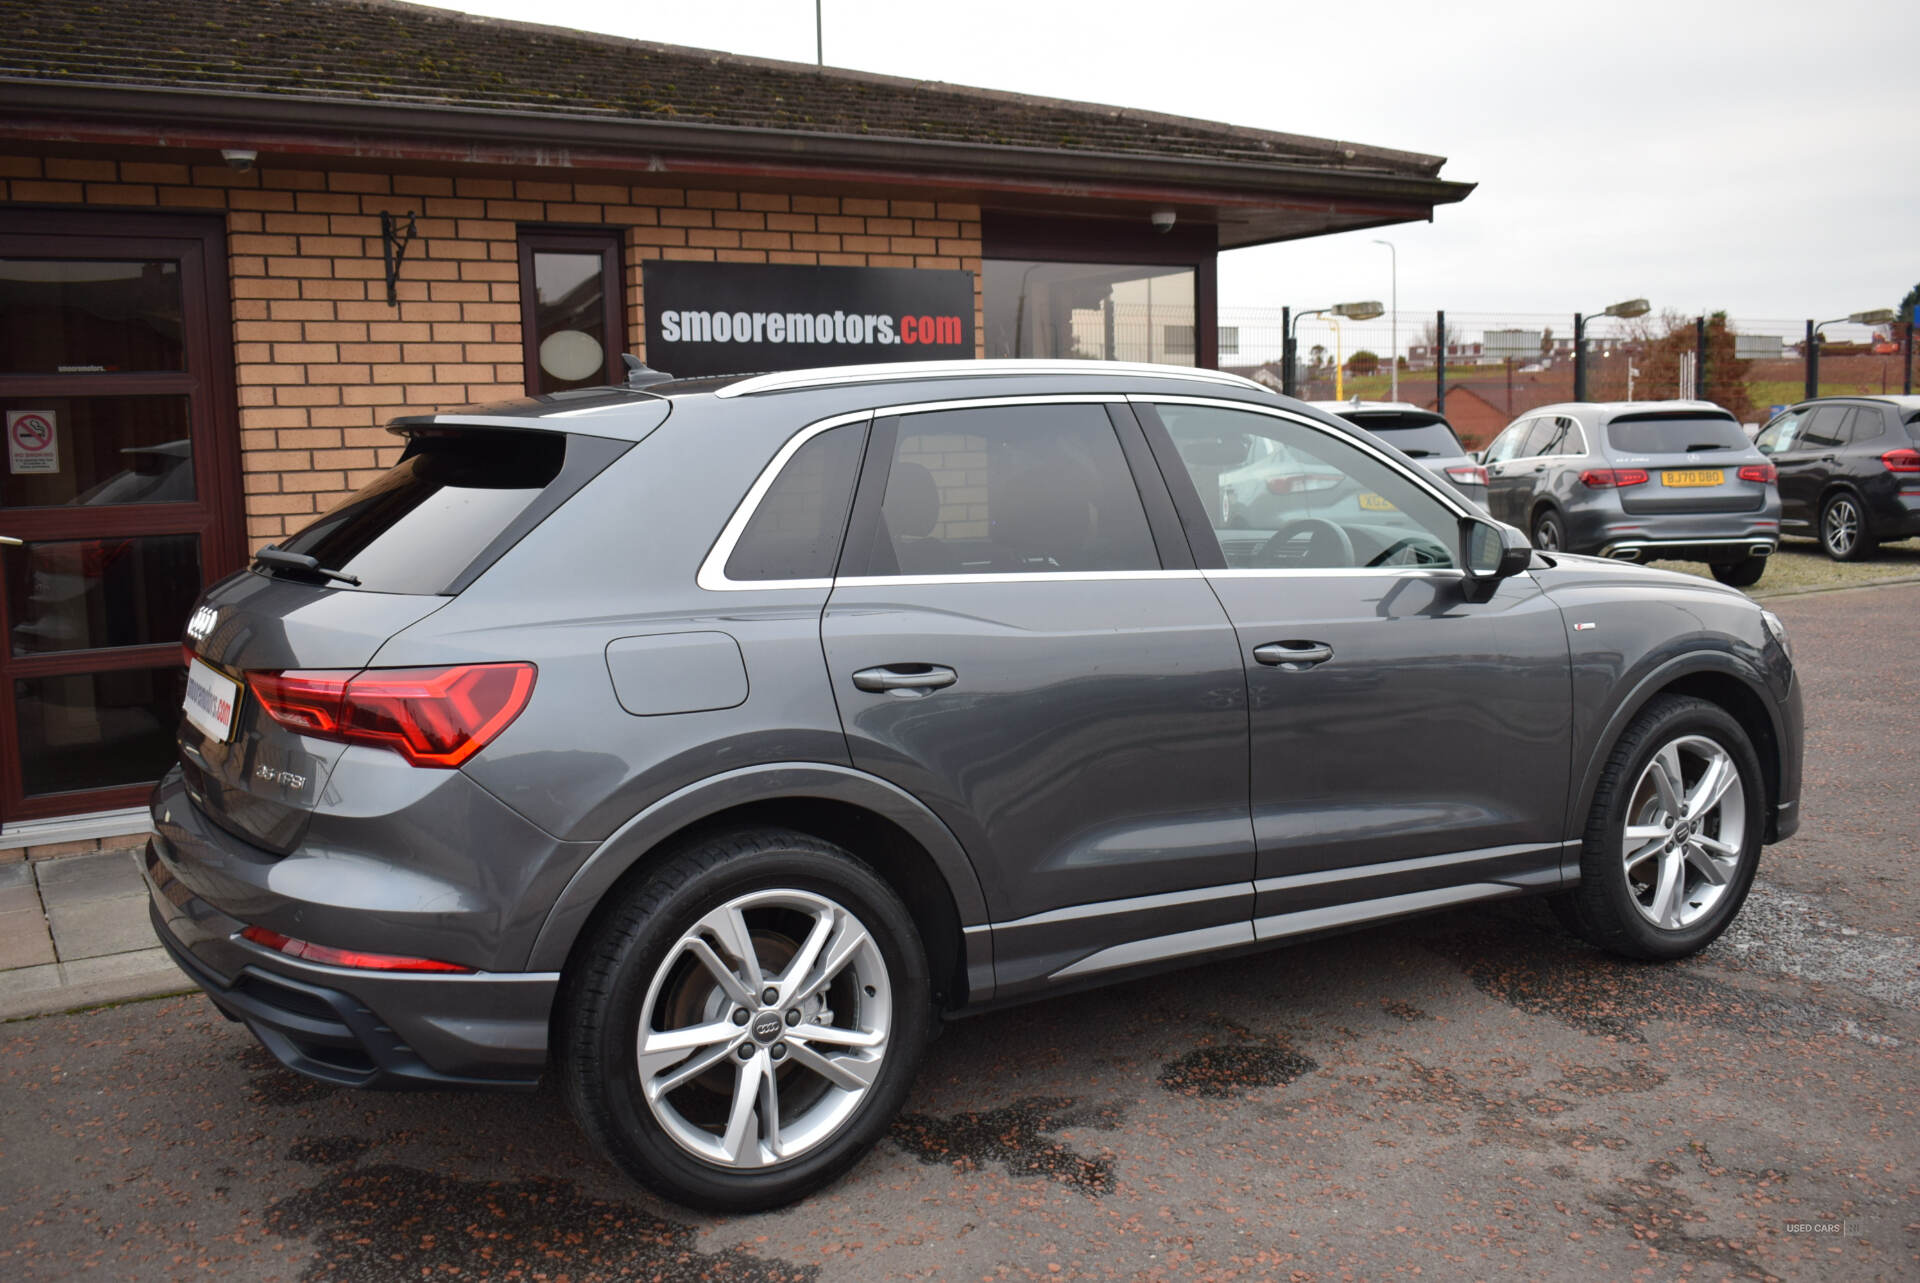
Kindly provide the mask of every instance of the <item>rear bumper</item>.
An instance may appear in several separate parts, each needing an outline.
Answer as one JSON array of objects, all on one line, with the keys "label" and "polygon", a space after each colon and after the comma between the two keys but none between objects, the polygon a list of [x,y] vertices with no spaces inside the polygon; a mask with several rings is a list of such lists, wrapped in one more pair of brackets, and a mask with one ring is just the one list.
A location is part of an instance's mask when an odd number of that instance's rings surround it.
[{"label": "rear bumper", "polygon": [[1770,556],[1777,549],[1778,535],[1707,539],[1682,537],[1670,539],[1650,538],[1642,536],[1622,536],[1603,544],[1597,552],[1601,556],[1625,561],[1680,560],[1714,563],[1738,562],[1749,558]]},{"label": "rear bumper", "polygon": [[156,935],[178,965],[228,1017],[242,1022],[282,1064],[307,1076],[345,1086],[376,1088],[533,1088],[546,1062],[548,1019],[558,983],[558,973],[394,974],[312,964],[255,946],[238,935],[247,924],[196,895],[176,874],[176,855],[163,835],[149,841],[143,863]]}]

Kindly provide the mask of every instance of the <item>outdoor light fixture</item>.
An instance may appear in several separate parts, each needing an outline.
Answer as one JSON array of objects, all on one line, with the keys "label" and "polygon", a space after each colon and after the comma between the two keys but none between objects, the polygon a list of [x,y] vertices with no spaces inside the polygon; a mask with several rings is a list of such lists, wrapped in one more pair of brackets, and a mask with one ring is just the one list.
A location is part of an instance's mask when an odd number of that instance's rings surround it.
[{"label": "outdoor light fixture", "polygon": [[1370,320],[1385,314],[1385,309],[1379,301],[1356,301],[1330,305],[1325,307],[1303,311],[1292,316],[1287,323],[1283,339],[1283,362],[1282,381],[1285,394],[1294,395],[1296,390],[1295,369],[1296,335],[1299,322],[1303,317],[1330,313],[1351,320]]},{"label": "outdoor light fixture", "polygon": [[1808,400],[1818,396],[1820,331],[1827,325],[1843,323],[1871,326],[1889,324],[1897,320],[1898,314],[1894,309],[1876,309],[1849,314],[1845,317],[1809,324],[1806,343],[1806,376],[1804,394]]},{"label": "outdoor light fixture", "polygon": [[230,148],[222,150],[221,155],[226,164],[237,172],[246,173],[252,169],[257,158],[257,152],[251,149]]},{"label": "outdoor light fixture", "polygon": [[[1573,400],[1577,402],[1585,401],[1587,397],[1584,357],[1584,341],[1585,315],[1576,312],[1574,316],[1573,351],[1574,363],[1574,383]],[[1649,302],[1644,298],[1634,298],[1611,305],[1600,311],[1597,315],[1631,320],[1645,315],[1651,310]]]}]

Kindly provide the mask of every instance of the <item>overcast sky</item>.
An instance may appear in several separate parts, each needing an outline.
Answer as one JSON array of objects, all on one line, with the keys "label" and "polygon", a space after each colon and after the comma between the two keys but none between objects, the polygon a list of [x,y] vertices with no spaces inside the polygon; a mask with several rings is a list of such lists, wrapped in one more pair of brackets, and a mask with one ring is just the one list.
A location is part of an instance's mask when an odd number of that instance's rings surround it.
[{"label": "overcast sky", "polygon": [[[1356,4],[1162,0],[823,0],[829,65],[1153,110],[1447,156],[1443,177],[1480,184],[1463,203],[1438,208],[1433,222],[1230,252],[1219,262],[1222,308],[1304,306],[1389,294],[1388,253],[1373,236],[1397,243],[1401,311],[1572,313],[1637,295],[1682,312],[1724,308],[1739,318],[1822,319],[1893,305],[1920,276],[1920,4],[1913,0],[1614,1],[1588,4],[1376,0]],[[813,62],[814,0],[465,0],[440,6],[671,43]]]}]

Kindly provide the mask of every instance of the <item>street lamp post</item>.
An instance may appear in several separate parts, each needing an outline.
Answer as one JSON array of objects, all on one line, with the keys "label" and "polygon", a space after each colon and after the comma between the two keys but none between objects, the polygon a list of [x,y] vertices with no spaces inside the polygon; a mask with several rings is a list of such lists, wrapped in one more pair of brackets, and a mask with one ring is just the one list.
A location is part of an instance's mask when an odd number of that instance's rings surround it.
[{"label": "street lamp post", "polygon": [[1816,323],[1808,322],[1805,398],[1810,399],[1818,396],[1820,331],[1827,325],[1843,322],[1864,325],[1877,325],[1889,323],[1896,319],[1897,313],[1891,309],[1878,309],[1853,313],[1845,317]]},{"label": "street lamp post", "polygon": [[1308,310],[1293,315],[1287,326],[1283,341],[1283,365],[1282,378],[1283,390],[1286,395],[1297,395],[1297,382],[1295,371],[1297,345],[1295,339],[1299,321],[1304,317],[1329,313],[1352,320],[1370,320],[1382,315],[1386,309],[1377,301],[1357,301]]},{"label": "street lamp post", "polygon": [[[1586,375],[1584,357],[1584,338],[1585,316],[1577,312],[1574,316],[1574,385],[1573,400],[1579,402],[1587,400]],[[1645,298],[1636,298],[1617,303],[1602,310],[1598,316],[1628,319],[1637,318],[1648,313],[1651,307]]]},{"label": "street lamp post", "polygon": [[1375,238],[1373,243],[1387,247],[1390,252],[1391,275],[1390,282],[1390,350],[1389,354],[1390,370],[1390,400],[1398,402],[1397,377],[1398,354],[1397,349],[1397,250],[1394,244],[1388,240]]}]

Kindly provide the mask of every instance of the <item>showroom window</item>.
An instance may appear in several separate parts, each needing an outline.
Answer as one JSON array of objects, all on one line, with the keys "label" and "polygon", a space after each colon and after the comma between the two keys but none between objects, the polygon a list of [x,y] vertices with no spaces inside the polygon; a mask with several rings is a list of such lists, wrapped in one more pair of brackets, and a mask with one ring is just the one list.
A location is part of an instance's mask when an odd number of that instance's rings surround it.
[{"label": "showroom window", "polygon": [[983,260],[983,296],[986,326],[986,356],[1097,359],[1196,365],[1196,272],[1193,266],[997,259]]},{"label": "showroom window", "polygon": [[522,231],[519,246],[526,386],[528,393],[541,394],[618,382],[625,343],[620,286],[619,233],[610,230]]}]

